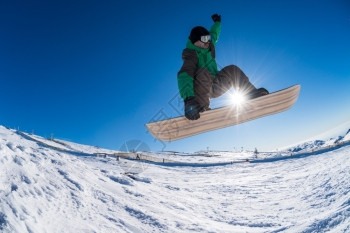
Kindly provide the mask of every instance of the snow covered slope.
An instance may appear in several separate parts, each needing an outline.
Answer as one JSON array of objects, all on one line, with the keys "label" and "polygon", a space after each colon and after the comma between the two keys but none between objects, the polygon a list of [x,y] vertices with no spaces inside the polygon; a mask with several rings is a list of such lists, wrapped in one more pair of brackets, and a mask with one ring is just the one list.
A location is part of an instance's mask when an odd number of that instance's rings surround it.
[{"label": "snow covered slope", "polygon": [[[145,171],[134,177],[125,176],[125,166],[138,166],[140,162],[122,160],[118,161],[113,157],[99,158],[92,153],[115,153],[113,151],[61,141],[51,141],[35,136],[28,136],[0,126],[0,232],[156,232],[350,232],[350,146],[346,144],[333,150],[318,154],[264,163],[238,163],[220,166],[221,159],[226,160],[231,153],[220,154],[209,157],[198,155],[181,155],[173,153],[175,157],[191,161],[200,160],[212,160],[217,162],[215,166],[165,166],[158,164],[146,164]],[[153,153],[154,157],[162,155]],[[168,152],[167,157],[173,156]]]},{"label": "snow covered slope", "polygon": [[286,152],[308,152],[320,149],[320,148],[333,147],[331,146],[342,144],[350,141],[350,128],[345,135],[346,136],[338,136],[337,138],[333,138],[323,141],[325,140],[318,140],[305,142],[289,148],[285,149]]}]

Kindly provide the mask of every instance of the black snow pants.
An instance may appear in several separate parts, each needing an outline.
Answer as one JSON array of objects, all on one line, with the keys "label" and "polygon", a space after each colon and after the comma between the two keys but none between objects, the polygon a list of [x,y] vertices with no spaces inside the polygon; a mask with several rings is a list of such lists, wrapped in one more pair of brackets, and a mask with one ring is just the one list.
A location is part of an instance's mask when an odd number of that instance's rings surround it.
[{"label": "black snow pants", "polygon": [[195,95],[196,99],[201,106],[205,109],[209,109],[210,99],[212,98],[216,98],[226,93],[229,89],[234,88],[234,90],[239,90],[243,92],[248,93],[256,89],[251,83],[248,78],[240,68],[234,65],[231,65],[224,68],[220,71],[215,78],[207,69],[203,68],[198,69],[195,75],[194,80],[194,87]]}]

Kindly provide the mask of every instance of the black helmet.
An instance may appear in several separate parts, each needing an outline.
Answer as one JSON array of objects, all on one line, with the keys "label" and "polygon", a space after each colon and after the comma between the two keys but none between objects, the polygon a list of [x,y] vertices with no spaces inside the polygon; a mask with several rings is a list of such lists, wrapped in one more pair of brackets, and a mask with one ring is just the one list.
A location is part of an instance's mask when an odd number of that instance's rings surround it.
[{"label": "black helmet", "polygon": [[201,35],[202,36],[210,35],[209,31],[205,28],[201,26],[197,26],[195,27],[191,30],[191,32],[189,38],[193,44],[197,41],[201,39]]}]

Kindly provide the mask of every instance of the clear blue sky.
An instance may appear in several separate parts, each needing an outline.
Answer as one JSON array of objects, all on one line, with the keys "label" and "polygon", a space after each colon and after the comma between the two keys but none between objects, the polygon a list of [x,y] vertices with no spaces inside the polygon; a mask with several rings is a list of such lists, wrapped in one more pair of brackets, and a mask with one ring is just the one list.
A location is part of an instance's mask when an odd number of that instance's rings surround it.
[{"label": "clear blue sky", "polygon": [[[131,0],[107,1],[1,1],[0,6],[0,124],[48,137],[52,133],[59,138],[118,150],[124,142],[135,139],[143,141],[153,150],[163,150],[194,151],[202,149],[232,150],[243,147],[247,149],[271,150],[313,137],[338,127],[350,124],[350,2],[346,0],[236,1],[135,1]],[[220,67],[236,63],[247,75],[256,86],[263,86],[272,92],[296,84],[303,85],[298,102],[291,110],[236,126],[165,144],[156,141],[146,131],[145,124],[161,111],[169,117],[178,115],[169,103],[177,93],[177,73],[182,64],[181,55],[191,28],[200,24],[208,28],[212,25],[211,16],[214,12],[222,15],[222,30],[217,47],[217,61]]]}]

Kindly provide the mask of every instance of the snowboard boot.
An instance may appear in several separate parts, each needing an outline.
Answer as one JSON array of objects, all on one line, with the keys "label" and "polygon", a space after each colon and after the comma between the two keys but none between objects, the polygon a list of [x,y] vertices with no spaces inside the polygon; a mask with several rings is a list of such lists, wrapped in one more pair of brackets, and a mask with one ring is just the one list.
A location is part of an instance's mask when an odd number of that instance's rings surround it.
[{"label": "snowboard boot", "polygon": [[269,93],[265,88],[260,88],[256,89],[247,94],[247,98],[248,100],[253,99],[266,95],[270,94]]}]

